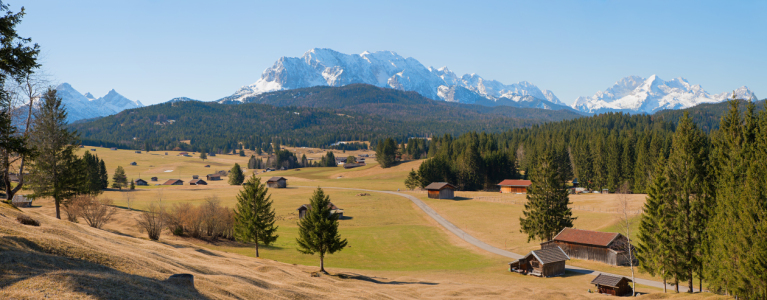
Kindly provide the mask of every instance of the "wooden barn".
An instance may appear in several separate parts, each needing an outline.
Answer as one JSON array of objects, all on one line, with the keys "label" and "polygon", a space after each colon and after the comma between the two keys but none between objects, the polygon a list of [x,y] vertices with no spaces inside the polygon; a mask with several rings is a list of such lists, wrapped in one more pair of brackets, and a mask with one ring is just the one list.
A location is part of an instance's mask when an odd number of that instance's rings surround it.
[{"label": "wooden barn", "polygon": [[628,278],[608,275],[600,274],[590,283],[595,285],[598,293],[611,295],[618,296],[630,296],[633,294],[631,284],[632,280]]},{"label": "wooden barn", "polygon": [[425,187],[427,191],[429,198],[438,199],[454,199],[454,192],[457,188],[451,184],[444,182],[434,182]]},{"label": "wooden barn", "polygon": [[509,263],[509,270],[517,273],[542,277],[560,276],[565,274],[565,269],[566,261],[570,259],[566,253],[560,247],[553,247],[553,248],[534,250],[525,256],[513,262]]},{"label": "wooden barn", "polygon": [[12,204],[17,207],[31,207],[32,205],[32,198],[25,195],[15,195],[12,199]]},{"label": "wooden barn", "polygon": [[619,233],[600,232],[570,228],[565,228],[550,241],[542,243],[541,246],[544,249],[557,247],[565,251],[569,257],[573,258],[596,261],[618,266],[629,265],[628,248],[629,246],[627,238]]},{"label": "wooden barn", "polygon": [[207,185],[207,182],[201,179],[192,179],[189,183],[189,185]]},{"label": "wooden barn", "polygon": [[158,177],[151,177],[150,180],[153,181],[158,181]]},{"label": "wooden barn", "polygon": [[197,175],[193,175],[192,178],[195,179],[199,179],[199,176]]},{"label": "wooden barn", "polygon": [[144,180],[139,178],[134,181],[135,183],[135,185],[140,186],[146,186],[148,185],[147,181]]},{"label": "wooden barn", "polygon": [[221,176],[218,174],[207,174],[206,177],[208,181],[221,180]]},{"label": "wooden barn", "polygon": [[[307,211],[311,210],[311,204],[305,204],[303,205],[297,209],[299,215],[299,219],[305,218]],[[336,206],[332,203],[328,203],[330,204],[328,205],[331,210],[330,215],[335,214],[339,215],[339,218],[344,216],[343,215],[344,211]]]},{"label": "wooden barn", "polygon": [[272,177],[266,181],[267,185],[267,186],[271,188],[286,188],[287,186],[287,179],[283,177]]},{"label": "wooden barn", "polygon": [[131,162],[130,165],[135,166],[138,164],[135,162]]},{"label": "wooden barn", "polygon": [[179,179],[169,179],[162,185],[183,185],[183,181]]},{"label": "wooden barn", "polygon": [[512,180],[508,179],[504,180],[498,184],[501,193],[527,193],[527,190],[531,184],[531,180]]}]

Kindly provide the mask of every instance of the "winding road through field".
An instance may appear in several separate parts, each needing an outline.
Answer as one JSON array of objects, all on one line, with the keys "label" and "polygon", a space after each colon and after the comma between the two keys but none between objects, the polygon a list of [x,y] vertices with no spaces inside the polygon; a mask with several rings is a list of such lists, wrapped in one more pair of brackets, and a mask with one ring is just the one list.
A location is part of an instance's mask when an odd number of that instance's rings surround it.
[{"label": "winding road through field", "polygon": [[[410,195],[392,191],[385,191],[354,188],[332,187],[320,187],[324,189],[330,189],[349,190],[389,194],[406,198],[411,201],[429,216],[446,229],[467,242],[479,248],[492,253],[514,259],[520,259],[523,255],[500,249],[490,245],[470,235],[453,224],[440,215],[424,202],[417,198]],[[567,266],[567,270],[578,273],[595,275],[603,274],[617,276],[623,276],[614,274],[572,266]],[[635,280],[637,284],[659,288],[663,288],[662,282],[636,278]],[[680,285],[680,292],[687,292],[688,288]],[[316,188],[316,186],[293,186],[300,188]],[[675,286],[667,285],[668,291],[673,291]],[[698,288],[693,290],[698,293]]]}]

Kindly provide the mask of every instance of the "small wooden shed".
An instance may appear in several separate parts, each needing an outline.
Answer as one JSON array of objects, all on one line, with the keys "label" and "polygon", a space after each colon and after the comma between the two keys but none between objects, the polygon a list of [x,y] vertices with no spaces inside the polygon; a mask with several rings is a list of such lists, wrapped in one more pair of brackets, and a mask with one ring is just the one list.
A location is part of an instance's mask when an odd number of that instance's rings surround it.
[{"label": "small wooden shed", "polygon": [[134,181],[135,183],[135,185],[140,186],[146,186],[149,184],[144,180],[139,178]]},{"label": "small wooden shed", "polygon": [[138,164],[135,162],[131,162],[130,165],[135,166]]},{"label": "small wooden shed", "polygon": [[438,199],[454,199],[454,192],[457,188],[451,184],[444,182],[434,182],[425,187],[427,191],[429,198]]},{"label": "small wooden shed", "polygon": [[179,179],[169,179],[162,185],[183,185],[183,181]]},{"label": "small wooden shed", "polygon": [[12,199],[12,204],[17,207],[31,207],[32,205],[32,198],[25,195],[15,195]]},{"label": "small wooden shed", "polygon": [[153,181],[158,181],[158,177],[151,177],[150,180]]},{"label": "small wooden shed", "polygon": [[221,180],[221,176],[218,174],[209,174],[207,175],[206,176],[207,180],[210,181]]},{"label": "small wooden shed", "polygon": [[628,296],[632,295],[632,287],[628,284],[632,282],[630,278],[602,274],[601,273],[590,283],[595,285],[598,293],[611,295],[618,296]]},{"label": "small wooden shed", "polygon": [[531,184],[531,180],[515,180],[505,179],[497,185],[500,186],[500,193],[527,193],[527,190]]},{"label": "small wooden shed", "polygon": [[191,185],[207,185],[207,182],[201,179],[193,179],[188,183]]},{"label": "small wooden shed", "polygon": [[565,262],[570,259],[564,251],[561,248],[557,247],[556,248],[552,248],[536,250],[531,251],[530,253],[514,262],[509,263],[509,271],[527,275],[532,275],[542,277],[560,276],[565,274]]},{"label": "small wooden shed", "polygon": [[197,175],[193,175],[192,177],[193,179],[197,179],[200,177]]},{"label": "small wooden shed", "polygon": [[283,177],[272,177],[266,182],[268,187],[273,188],[286,188],[287,184],[287,179]]},{"label": "small wooden shed", "polygon": [[630,246],[626,237],[619,233],[602,232],[570,228],[565,228],[550,241],[541,243],[541,247],[545,249],[552,247],[562,248],[569,257],[580,259],[596,261],[612,265],[622,266],[629,264],[628,250]]},{"label": "small wooden shed", "polygon": [[[311,210],[311,204],[305,204],[303,205],[297,209],[299,215],[299,219],[305,218],[307,211]],[[339,215],[339,218],[344,216],[343,215],[344,211],[336,206],[331,202],[328,206],[331,210],[331,215],[335,214]]]}]

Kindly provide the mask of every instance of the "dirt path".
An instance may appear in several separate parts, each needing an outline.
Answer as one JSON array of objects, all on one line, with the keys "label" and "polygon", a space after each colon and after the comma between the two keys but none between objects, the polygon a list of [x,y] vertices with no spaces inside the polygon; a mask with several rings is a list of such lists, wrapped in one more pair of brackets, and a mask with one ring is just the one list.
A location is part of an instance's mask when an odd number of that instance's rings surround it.
[{"label": "dirt path", "polygon": [[[500,249],[487,244],[465,232],[441,216],[429,206],[418,198],[406,194],[390,191],[373,190],[353,188],[331,187],[321,187],[324,189],[332,189],[349,190],[390,194],[406,198],[410,200],[417,206],[446,229],[467,242],[483,250],[513,259],[520,259],[523,255]],[[567,270],[583,274],[591,274],[595,276],[603,274],[622,277],[619,275],[572,266],[567,266]],[[636,278],[635,280],[637,284],[659,288],[663,288],[662,282]],[[680,292],[687,292],[687,287],[679,285]],[[317,188],[310,186],[292,186],[300,188]],[[667,285],[669,291],[674,291],[674,286]],[[695,293],[700,290],[694,289]]]}]

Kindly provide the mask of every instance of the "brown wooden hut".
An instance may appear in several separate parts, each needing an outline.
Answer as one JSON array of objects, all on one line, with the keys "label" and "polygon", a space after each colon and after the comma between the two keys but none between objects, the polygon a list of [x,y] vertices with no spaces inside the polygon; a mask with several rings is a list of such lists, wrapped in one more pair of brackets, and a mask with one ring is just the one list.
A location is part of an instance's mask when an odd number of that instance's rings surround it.
[{"label": "brown wooden hut", "polygon": [[14,206],[19,207],[31,207],[33,199],[32,198],[25,195],[15,195],[12,199],[11,201]]},{"label": "brown wooden hut", "polygon": [[505,179],[497,185],[500,186],[500,193],[527,193],[527,190],[531,184],[531,180],[515,180]]},{"label": "brown wooden hut", "polygon": [[565,271],[565,262],[570,259],[565,252],[559,247],[553,247],[553,248],[534,250],[525,256],[513,262],[509,263],[509,270],[515,272],[528,275],[532,275],[542,277],[548,277],[564,275]]},{"label": "brown wooden hut", "polygon": [[221,180],[221,176],[218,174],[207,174],[206,177],[208,181]]},{"label": "brown wooden hut", "polygon": [[544,249],[552,247],[560,247],[569,257],[573,258],[596,261],[606,263],[612,265],[629,265],[628,249],[629,245],[627,238],[619,233],[600,232],[570,228],[565,228],[550,241],[542,243],[541,246]]},{"label": "brown wooden hut", "polygon": [[438,199],[454,199],[454,192],[457,188],[451,184],[444,182],[434,182],[425,187],[427,191],[429,198]]},{"label": "brown wooden hut", "polygon": [[148,185],[147,181],[144,180],[139,178],[134,181],[135,183],[135,185],[140,186],[146,186]]},{"label": "brown wooden hut", "polygon": [[201,179],[193,179],[188,183],[191,185],[207,185],[207,182]]},{"label": "brown wooden hut", "polygon": [[[300,219],[304,218],[307,212],[308,211],[312,209],[311,204],[305,204],[303,205],[297,209],[299,215],[299,219]],[[336,206],[331,202],[328,206],[330,207],[331,211],[331,215],[334,214],[338,214],[340,218],[344,216],[343,215],[344,211]]]},{"label": "brown wooden hut", "polygon": [[169,179],[162,185],[183,185],[183,181],[179,179]]},{"label": "brown wooden hut", "polygon": [[602,274],[600,274],[590,283],[595,285],[598,293],[611,295],[618,296],[628,296],[632,295],[632,287],[628,284],[632,282],[630,278]]},{"label": "brown wooden hut", "polygon": [[266,182],[268,187],[273,188],[286,188],[287,184],[287,179],[283,177],[272,177]]},{"label": "brown wooden hut", "polygon": [[153,181],[158,181],[158,177],[151,177],[150,180]]}]

